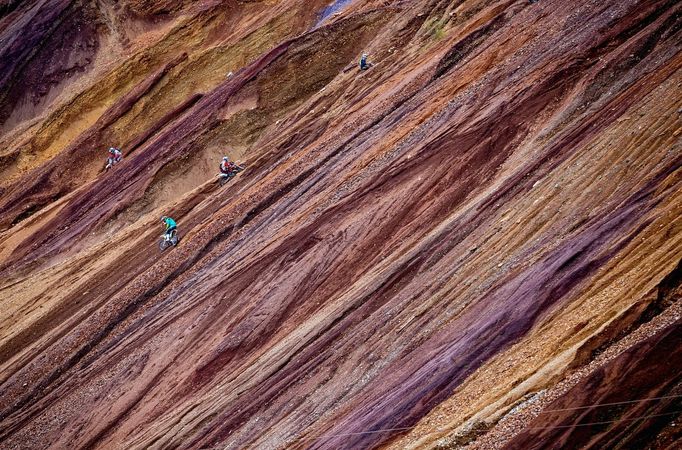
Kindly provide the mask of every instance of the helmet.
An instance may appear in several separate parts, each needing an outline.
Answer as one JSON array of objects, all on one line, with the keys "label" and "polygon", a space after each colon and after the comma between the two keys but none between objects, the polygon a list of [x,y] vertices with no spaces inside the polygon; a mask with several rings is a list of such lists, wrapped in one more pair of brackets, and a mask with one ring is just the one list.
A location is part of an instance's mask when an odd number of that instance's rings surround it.
[{"label": "helmet", "polygon": [[221,159],[224,161],[228,161],[230,159],[226,156],[225,156]]},{"label": "helmet", "polygon": [[109,153],[115,153],[116,151],[116,149],[112,147],[109,148]]},{"label": "helmet", "polygon": [[162,223],[163,222],[167,219],[169,218],[166,216],[162,216],[161,219]]}]

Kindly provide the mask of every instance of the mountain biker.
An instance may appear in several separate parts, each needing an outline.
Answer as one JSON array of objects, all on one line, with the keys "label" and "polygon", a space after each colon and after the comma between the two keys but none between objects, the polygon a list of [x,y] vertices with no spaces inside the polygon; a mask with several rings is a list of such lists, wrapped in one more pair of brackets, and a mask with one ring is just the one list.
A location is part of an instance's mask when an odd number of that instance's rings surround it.
[{"label": "mountain biker", "polygon": [[220,172],[223,174],[228,176],[235,173],[239,170],[243,170],[243,167],[239,166],[235,163],[229,160],[228,156],[224,156],[220,165]]},{"label": "mountain biker", "polygon": [[232,164],[227,156],[224,156],[221,162],[219,167],[220,169],[220,173],[223,174],[229,175],[232,171]]},{"label": "mountain biker", "polygon": [[170,239],[171,234],[177,227],[176,223],[172,218],[165,216],[164,215],[161,219],[165,226],[165,231],[164,235],[166,239]]},{"label": "mountain biker", "polygon": [[224,156],[220,165],[220,175],[222,180],[226,180],[237,174],[240,171],[244,170],[244,167],[240,166],[233,162],[229,160],[228,156]]},{"label": "mountain biker", "polygon": [[120,150],[113,147],[110,147],[108,153],[109,151],[109,156],[107,160],[107,165],[106,167],[107,169],[111,167],[122,160],[122,153]]},{"label": "mountain biker", "polygon": [[361,56],[360,62],[359,65],[360,70],[366,70],[372,66],[373,65],[369,62],[367,60],[368,54],[363,52]]}]

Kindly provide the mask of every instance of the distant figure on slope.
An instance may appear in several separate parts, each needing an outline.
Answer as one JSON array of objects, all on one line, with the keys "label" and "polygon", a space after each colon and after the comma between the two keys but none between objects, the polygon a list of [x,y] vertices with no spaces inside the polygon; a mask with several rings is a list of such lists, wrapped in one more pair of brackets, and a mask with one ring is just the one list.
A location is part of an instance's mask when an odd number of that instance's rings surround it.
[{"label": "distant figure on slope", "polygon": [[238,171],[241,167],[232,161],[230,161],[228,157],[224,156],[222,159],[220,166],[220,172],[223,174],[231,174],[235,171]]},{"label": "distant figure on slope", "polygon": [[165,227],[165,231],[160,240],[159,245],[160,250],[162,251],[171,246],[176,246],[179,240],[177,234],[177,229],[176,222],[171,218],[166,216],[162,216],[162,221]]},{"label": "distant figure on slope", "polygon": [[231,178],[244,169],[244,167],[240,166],[233,162],[229,160],[228,156],[223,156],[220,166],[220,182],[221,186]]},{"label": "distant figure on slope", "polygon": [[177,229],[177,225],[175,221],[171,218],[167,216],[162,216],[162,221],[165,227],[165,233],[163,233],[167,236]]},{"label": "distant figure on slope", "polygon": [[361,56],[360,62],[359,65],[360,70],[363,71],[368,69],[372,67],[372,63],[367,61],[368,56],[367,53],[363,52]]},{"label": "distant figure on slope", "polygon": [[107,170],[122,160],[122,153],[120,150],[110,146],[109,151],[109,155],[107,161],[107,165],[105,166],[105,170]]}]

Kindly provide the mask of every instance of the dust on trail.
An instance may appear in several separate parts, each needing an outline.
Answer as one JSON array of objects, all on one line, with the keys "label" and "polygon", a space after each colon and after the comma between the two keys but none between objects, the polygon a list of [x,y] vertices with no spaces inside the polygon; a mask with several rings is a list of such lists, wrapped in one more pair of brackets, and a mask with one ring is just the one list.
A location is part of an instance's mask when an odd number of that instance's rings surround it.
[{"label": "dust on trail", "polygon": [[[679,320],[679,262],[682,258],[682,196],[680,3],[671,1],[584,2],[578,5],[544,1],[387,2],[377,1],[191,2],[132,0],[83,6],[56,2],[12,4],[0,19],[0,55],[14,51],[25,69],[7,65],[0,86],[25,97],[0,96],[1,141],[0,172],[0,447],[183,448],[523,448],[529,442],[570,442],[606,446],[618,435],[625,443],[673,440],[675,415],[633,425],[632,417],[668,413],[672,403],[626,404],[599,433],[571,428],[599,418],[598,408],[581,416],[555,411],[582,406],[585,399],[624,403],[632,392],[661,397],[679,392],[679,360],[661,356],[675,353]],[[94,43],[72,54],[82,70],[67,71],[68,57],[50,75],[52,93],[45,93],[37,79],[48,58],[85,41]],[[162,253],[157,247],[161,215],[178,221],[181,244]],[[223,154],[248,167],[221,189],[215,177]],[[104,148],[121,145],[125,159],[112,170],[101,173]],[[81,36],[68,24],[86,18],[96,25]],[[356,60],[366,50],[376,66],[360,73]],[[50,31],[31,25],[53,17]]]}]

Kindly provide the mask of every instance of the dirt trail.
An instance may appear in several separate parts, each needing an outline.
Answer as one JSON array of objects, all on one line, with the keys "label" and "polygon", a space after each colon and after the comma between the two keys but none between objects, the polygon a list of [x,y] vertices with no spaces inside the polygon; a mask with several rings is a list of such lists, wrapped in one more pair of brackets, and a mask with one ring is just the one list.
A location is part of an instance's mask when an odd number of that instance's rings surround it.
[{"label": "dirt trail", "polygon": [[[384,2],[355,0],[331,6],[325,1],[241,2],[96,2],[86,8],[57,0],[0,5],[0,55],[16,55],[18,63],[0,68],[0,142],[0,386],[0,448],[526,448],[558,444],[604,448],[655,443],[675,445],[680,358],[662,358],[679,353],[679,264],[682,259],[682,41],[681,4],[673,1],[582,2],[489,0]],[[93,45],[64,58],[64,74],[54,74],[51,94],[38,94],[46,56],[84,43]],[[180,246],[159,253],[160,215],[171,215],[179,224]],[[221,189],[214,178],[223,153],[246,164],[247,169]],[[120,144],[126,158],[112,170],[102,174],[102,150]],[[628,402],[633,395],[671,400],[600,410],[583,404]],[[355,67],[363,50],[375,65],[362,73]],[[38,19],[55,22],[50,30],[35,26]],[[80,34],[72,30],[86,18],[93,18]],[[597,430],[580,424],[609,421]]]}]

